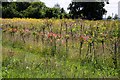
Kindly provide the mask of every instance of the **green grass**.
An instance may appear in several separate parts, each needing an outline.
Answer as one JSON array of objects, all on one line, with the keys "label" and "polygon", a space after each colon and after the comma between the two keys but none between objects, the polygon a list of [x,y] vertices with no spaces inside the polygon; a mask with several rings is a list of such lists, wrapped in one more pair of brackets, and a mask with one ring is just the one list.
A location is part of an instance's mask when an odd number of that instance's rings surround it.
[{"label": "green grass", "polygon": [[[119,43],[118,28],[119,22],[117,21],[89,21],[83,20],[81,23],[81,20],[53,20],[49,19],[41,20],[36,20],[32,21],[29,19],[23,19],[25,20],[19,19],[20,20],[8,19],[10,20],[4,19],[6,20],[3,20],[2,32],[3,30],[2,38],[2,74],[3,78],[120,78],[120,66],[119,56],[118,52],[119,46],[115,44]],[[16,24],[19,23],[22,22],[27,22],[28,24],[25,23],[21,24]],[[8,27],[7,24],[11,24]],[[57,35],[61,35],[63,37],[61,37]],[[52,31],[54,33],[51,33],[51,29]],[[44,26],[42,23],[44,23],[45,22]],[[85,39],[88,38],[87,40]]]},{"label": "green grass", "polygon": [[75,59],[60,57],[59,55],[55,55],[54,57],[50,55],[39,55],[42,54],[46,54],[44,53],[48,51],[46,50],[47,51],[36,52],[35,47],[32,51],[28,50],[26,52],[26,49],[22,48],[21,49],[22,45],[17,46],[19,45],[16,43],[13,48],[9,45],[12,45],[8,43],[10,43],[9,40],[7,44],[7,42],[4,43],[3,41],[3,52],[2,73],[3,71],[2,76],[5,78],[74,78],[104,78],[118,78],[118,70],[120,69],[115,69],[112,67],[111,67],[105,63],[100,59],[97,59],[93,61],[90,60],[92,59]]}]

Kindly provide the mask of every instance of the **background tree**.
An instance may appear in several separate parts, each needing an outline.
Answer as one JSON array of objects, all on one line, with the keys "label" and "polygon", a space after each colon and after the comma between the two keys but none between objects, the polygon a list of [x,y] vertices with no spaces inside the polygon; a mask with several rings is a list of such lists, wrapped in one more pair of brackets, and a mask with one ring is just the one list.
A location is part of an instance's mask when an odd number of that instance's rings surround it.
[{"label": "background tree", "polygon": [[[0,12],[2,12],[2,3],[0,1]],[[0,14],[0,19],[2,16],[2,14]]]},{"label": "background tree", "polygon": [[[61,14],[60,4],[59,6],[57,3],[56,7],[51,8],[47,7],[46,6],[43,2],[3,2],[2,5],[2,12],[3,16],[1,17],[6,18],[12,18],[16,17],[21,18],[59,18]],[[62,10],[62,13],[64,13],[64,10]]]},{"label": "background tree", "polygon": [[62,9],[58,3],[56,4],[55,4],[53,8],[59,9],[57,10],[58,14],[57,13],[58,17],[58,18],[62,19],[63,18],[67,18],[67,14],[64,9],[63,7]]},{"label": "background tree", "polygon": [[57,8],[47,8],[45,17],[48,18],[59,18],[60,14],[60,10]]},{"label": "background tree", "polygon": [[115,20],[120,18],[118,16],[116,13],[114,17]]},{"label": "background tree", "polygon": [[4,18],[8,18],[19,17],[20,15],[18,11],[16,10],[17,8],[16,3],[4,2],[2,4],[3,8],[2,6],[2,17]]},{"label": "background tree", "polygon": [[54,5],[54,8],[59,8],[60,10],[60,5],[58,3]]},{"label": "background tree", "polygon": [[45,13],[46,7],[44,3],[42,2],[30,2],[32,3],[28,2],[3,2],[2,5],[2,12],[3,16],[1,17],[6,18],[10,18],[17,17],[21,18],[21,17],[36,18],[44,18],[45,17]]},{"label": "background tree", "polygon": [[8,0],[1,0],[1,2],[8,2]]},{"label": "background tree", "polygon": [[65,10],[63,9],[65,8],[61,8],[60,11],[60,19],[65,18],[69,18],[69,17]]},{"label": "background tree", "polygon": [[91,19],[95,20],[99,20],[102,19],[103,15],[107,12],[104,8],[105,4],[104,2],[73,2],[69,4],[68,10],[70,10],[70,12],[69,13],[71,18],[82,18],[91,20]]},{"label": "background tree", "polygon": [[111,20],[112,18],[113,17],[109,16],[108,15],[107,20]]},{"label": "background tree", "polygon": [[30,6],[24,11],[23,10],[25,17],[32,18],[44,18],[45,17],[45,13],[46,7],[44,3],[42,2],[32,2]]}]

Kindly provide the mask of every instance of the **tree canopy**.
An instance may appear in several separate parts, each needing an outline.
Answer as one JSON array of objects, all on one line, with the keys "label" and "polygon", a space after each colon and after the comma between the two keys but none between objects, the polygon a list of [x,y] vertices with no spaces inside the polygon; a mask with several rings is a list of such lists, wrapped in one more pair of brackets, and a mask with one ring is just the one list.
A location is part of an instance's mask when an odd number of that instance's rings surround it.
[{"label": "tree canopy", "polygon": [[102,19],[103,15],[107,12],[103,7],[105,6],[105,3],[103,2],[73,2],[69,4],[68,10],[70,10],[70,12],[69,12],[72,18],[79,18],[90,19],[91,21],[91,19],[95,20],[99,20]]},{"label": "tree canopy", "polygon": [[[63,7],[62,9],[58,3],[53,6],[55,7],[51,8],[46,6],[45,3],[41,2],[2,2],[2,17],[5,18],[12,18],[16,17],[21,18],[61,18],[59,19],[66,18],[72,18],[74,19],[79,18],[93,20],[98,20],[102,19],[102,16],[107,12],[103,7],[105,6],[104,2],[71,2],[68,7],[69,13],[66,13]],[[20,0],[16,0],[18,1]],[[34,0],[30,0],[32,1]]]},{"label": "tree canopy", "polygon": [[[56,7],[51,8],[47,7],[43,2],[3,2],[2,5],[2,17],[5,18],[9,18],[18,17],[22,18],[20,17],[29,18],[60,18],[61,14],[62,13],[63,15],[63,12],[66,13],[64,9],[59,7],[60,8],[54,8]],[[61,11],[62,9],[62,12]]]}]

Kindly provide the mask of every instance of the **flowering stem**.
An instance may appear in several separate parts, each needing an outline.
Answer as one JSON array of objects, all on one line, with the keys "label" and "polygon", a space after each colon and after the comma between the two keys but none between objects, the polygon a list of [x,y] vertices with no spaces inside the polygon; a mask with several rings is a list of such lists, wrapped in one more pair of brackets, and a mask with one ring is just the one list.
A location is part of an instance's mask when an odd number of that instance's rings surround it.
[{"label": "flowering stem", "polygon": [[25,40],[23,34],[21,34],[22,39],[25,44]]},{"label": "flowering stem", "polygon": [[54,38],[53,42],[53,46],[51,46],[52,49],[51,54],[52,52],[52,56],[54,56],[56,52],[56,39]]},{"label": "flowering stem", "polygon": [[116,56],[117,52],[117,43],[115,39],[114,48],[114,53],[113,62],[116,70],[117,66],[117,54]]},{"label": "flowering stem", "polygon": [[94,41],[92,41],[93,51],[93,60],[91,61],[95,60],[95,50]]},{"label": "flowering stem", "polygon": [[104,52],[104,41],[102,39],[102,44],[103,54]]},{"label": "flowering stem", "polygon": [[66,39],[66,57],[68,53],[68,39]]},{"label": "flowering stem", "polygon": [[39,39],[39,35],[36,35],[36,40],[38,44]]},{"label": "flowering stem", "polygon": [[92,43],[89,43],[90,47],[90,54],[92,51],[91,46],[92,48]]},{"label": "flowering stem", "polygon": [[95,48],[94,41],[92,41],[93,47],[94,59],[95,57],[95,53],[96,55]]},{"label": "flowering stem", "polygon": [[73,32],[71,27],[71,31],[72,41],[72,47],[74,47],[73,42]]},{"label": "flowering stem", "polygon": [[89,52],[89,46],[90,46],[88,42],[88,48],[86,56],[88,56]]},{"label": "flowering stem", "polygon": [[81,55],[82,48],[83,42],[84,41],[81,41],[80,44],[80,49],[79,47],[80,53],[80,57]]},{"label": "flowering stem", "polygon": [[[68,53],[68,38],[66,38],[66,57]],[[67,23],[65,21],[66,29],[66,36],[68,31],[67,27]]]}]

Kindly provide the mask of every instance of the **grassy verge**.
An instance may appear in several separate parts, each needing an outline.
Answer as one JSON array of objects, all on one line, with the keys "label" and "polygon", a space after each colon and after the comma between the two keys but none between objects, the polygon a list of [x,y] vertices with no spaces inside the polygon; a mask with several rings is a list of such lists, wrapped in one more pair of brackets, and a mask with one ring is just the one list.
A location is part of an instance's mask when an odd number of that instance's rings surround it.
[{"label": "grassy verge", "polygon": [[12,44],[8,44],[9,42],[9,40],[7,44],[7,42],[4,43],[3,41],[3,55],[2,70],[3,74],[1,75],[5,78],[66,78],[86,78],[118,78],[118,69],[115,69],[104,63],[99,59],[95,59],[97,60],[92,61],[88,59],[82,59],[84,60],[78,59],[72,59],[68,58],[60,57],[57,55],[53,57],[54,56],[46,55],[39,55],[42,54],[46,54],[44,53],[48,51],[44,51],[36,52],[35,48],[32,50],[27,50],[23,48],[20,47],[22,47],[21,45],[17,46],[17,44],[14,45],[14,47],[9,46]]}]

